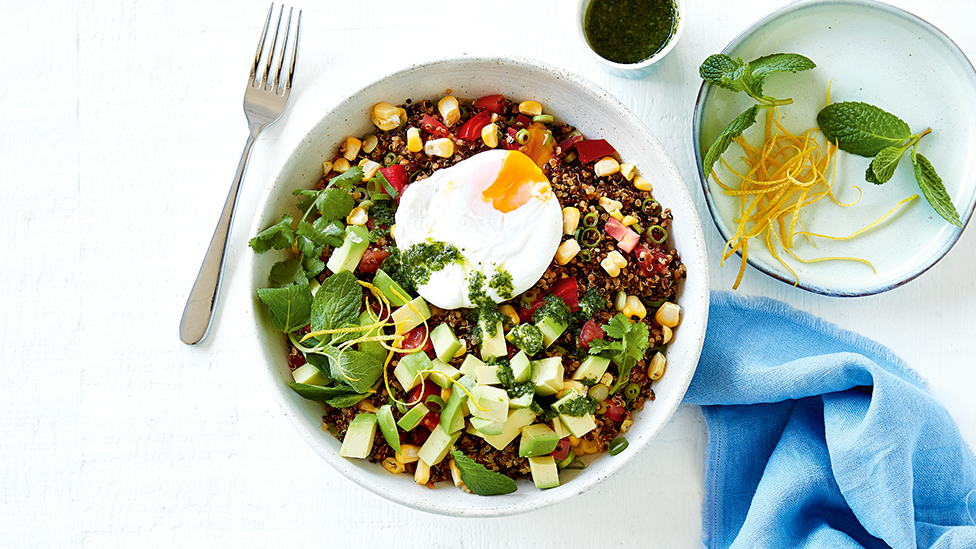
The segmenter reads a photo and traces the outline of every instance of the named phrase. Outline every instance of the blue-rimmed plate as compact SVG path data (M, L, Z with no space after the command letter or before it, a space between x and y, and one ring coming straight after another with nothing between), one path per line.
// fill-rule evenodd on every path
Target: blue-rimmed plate
M816 126L816 114L830 101L865 101L897 115L917 133L931 126L932 133L921 140L919 149L938 171L965 227L976 203L976 165L971 154L976 148L976 71L960 48L937 28L907 12L882 3L864 0L814 1L795 2L752 25L723 51L747 61L773 53L787 52L805 55L818 65L806 72L774 74L767 79L763 93L776 98L792 98L794 103L779 110L783 125L795 134ZM945 255L960 236L963 229L947 223L927 204L915 180L909 157L903 159L891 182L875 186L863 180L868 158L839 153L834 190L840 203L858 202L845 208L825 199L803 210L802 219L805 231L836 236L850 235L881 217L903 199L917 193L918 200L872 230L853 239L840 241L795 239L795 254L804 259L839 256L860 258L870 262L874 269L863 263L843 260L802 263L779 252L797 276L781 264L761 242L750 242L748 261L752 266L780 280L819 294L838 296L866 296L895 288L919 276ZM735 232L738 199L724 194L713 178L705 178L700 165L705 151L727 124L756 101L745 95L704 83L698 96L694 121L694 139L700 179L712 217L724 240ZM764 115L744 134L750 143L761 143ZM740 163L741 149L734 143L723 157L734 165ZM734 182L720 162L715 164L720 178ZM725 268L738 268L739 256L728 259Z

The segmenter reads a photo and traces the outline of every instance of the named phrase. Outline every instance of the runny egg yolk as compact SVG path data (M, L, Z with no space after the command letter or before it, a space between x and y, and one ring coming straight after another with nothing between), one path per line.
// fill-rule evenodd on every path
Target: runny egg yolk
M511 151L506 156L498 173L493 183L482 192L484 201L491 203L494 209L503 213L507 213L516 209L528 202L534 192L549 192L549 182L545 175L532 159L518 151Z

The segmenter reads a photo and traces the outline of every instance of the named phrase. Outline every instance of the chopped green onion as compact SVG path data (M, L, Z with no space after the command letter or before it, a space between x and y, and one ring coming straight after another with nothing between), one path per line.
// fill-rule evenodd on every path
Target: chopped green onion
M578 458L575 458L572 462L565 466L564 469L586 469L586 464Z
M386 166L390 166L395 163L397 159L397 155L392 152L388 152L383 159L383 164Z
M432 411L436 412L440 412L445 407L445 402L440 396L431 394L433 395L428 395L424 401L424 404L428 406ZM430 405L436 405L436 409L433 407Z
M567 164L571 163L572 161L576 159L577 155L574 151L571 151L565 155L563 159L563 162Z
M602 236L597 228L587 227L580 233L580 240L583 245L591 248L597 246L602 240Z
M617 437L610 442L608 448L608 453L612 456L618 455L623 451L629 446L629 442L623 437Z
M552 115L543 114L541 115L537 115L532 118L532 122L537 122L545 124L550 124L554 122L554 119Z
M528 130L523 128L519 130L516 134L516 141L521 145L527 144L530 139L531 135Z
M596 212L589 212L583 219L583 223L584 227L591 228L596 227L599 221L599 214Z
M640 386L636 383L629 383L624 389L623 394L625 399L629 401L635 399L640 393Z
M589 250L583 250L579 252L578 257L584 262L590 262L592 258L592 256Z
M633 230L639 234L643 233L644 231L642 227L639 223L636 223L630 227Z
M646 215L653 215L660 210L660 205L656 200L648 199L643 202L642 207L642 212Z
M666 240L668 236L668 232L665 228L660 225L653 225L647 228L646 234L648 238L652 243L657 244L661 244Z
M381 172L377 172L377 175L373 178L378 180L383 189L390 197L395 198L398 196L398 192L389 182Z

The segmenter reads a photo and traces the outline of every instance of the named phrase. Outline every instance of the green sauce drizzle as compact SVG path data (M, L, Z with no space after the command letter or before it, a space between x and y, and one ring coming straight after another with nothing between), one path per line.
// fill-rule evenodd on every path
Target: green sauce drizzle
M677 8L673 0L593 0L587 10L584 20L584 32L590 45L597 54L610 61L625 64L637 63L648 59L665 47L672 37L676 29L678 18Z

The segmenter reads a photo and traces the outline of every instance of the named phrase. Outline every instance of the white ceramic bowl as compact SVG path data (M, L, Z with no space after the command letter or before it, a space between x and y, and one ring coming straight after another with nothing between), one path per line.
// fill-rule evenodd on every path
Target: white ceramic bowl
M584 29L584 22L587 10L592 0L579 0L576 13L575 24L578 36L588 51L604 70L613 75L631 79L640 79L649 75L675 46L680 38L686 25L686 15L685 0L673 0L676 7L678 16L676 28L670 39L662 49L644 61L633 63L619 63L608 60L594 51L586 37Z
M542 491L523 480L511 495L484 497L464 493L448 484L431 491L414 483L410 475L393 475L365 460L339 458L340 441L320 429L323 405L300 397L287 386L292 379L286 360L286 339L271 326L266 308L254 297L253 337L262 342L269 390L302 437L339 473L376 494L415 509L453 516L497 516L519 513L569 499L616 472L660 431L678 406L696 368L705 331L708 303L708 279L702 230L689 191L659 142L632 113L612 96L577 76L524 59L474 58L467 57L415 66L385 77L345 99L313 126L276 170L260 202L251 229L251 235L280 220L282 214L294 211L296 202L292 189L313 187L321 175L321 162L334 156L339 141L349 135L362 135L372 130L368 110L377 102L403 103L408 99L440 98L449 88L457 97L474 98L499 92L513 99L536 99L559 119L577 127L588 137L605 138L628 160L636 163L643 175L653 182L657 199L674 213L673 233L676 246L689 270L678 301L684 316L668 352L669 365L665 376L654 387L657 399L640 412L627 435L629 447L618 456L599 456L584 471L562 473L563 486ZM252 297L258 288L269 286L268 273L273 263L285 257L271 252L258 255L248 250L246 269L252 273Z

